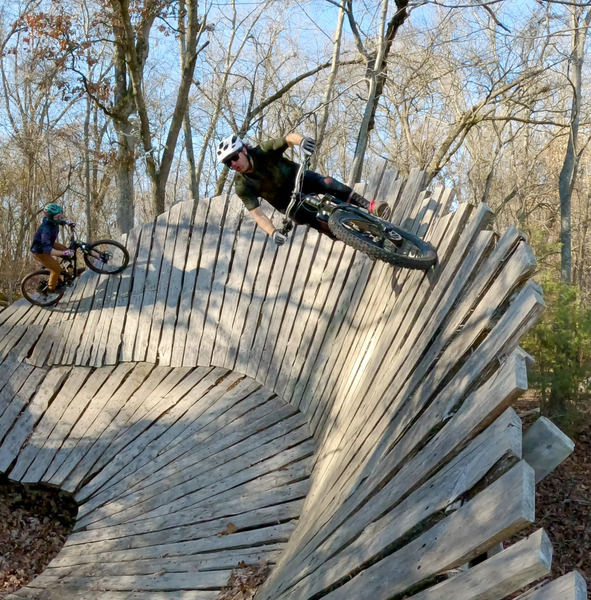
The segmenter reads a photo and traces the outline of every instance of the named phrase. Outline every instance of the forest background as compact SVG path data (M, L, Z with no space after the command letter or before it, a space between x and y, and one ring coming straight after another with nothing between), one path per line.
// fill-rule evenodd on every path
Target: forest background
M544 288L548 308L541 323L523 344L536 360L530 385L538 394L543 412L570 431L588 425L591 385L591 166L591 76L588 52L591 11L586 3L545 0L372 0L8 0L0 10L0 293L4 305L18 299L18 282L31 265L29 249L44 203L59 202L85 238L115 237L178 202L231 190L232 177L215 163L216 141L236 131L251 144L293 131L316 137L318 145L314 169L351 183L364 180L382 162L406 175L412 167L426 170L431 184L453 187L459 201L486 202L495 212L498 231L514 223L534 247L539 263L537 279Z

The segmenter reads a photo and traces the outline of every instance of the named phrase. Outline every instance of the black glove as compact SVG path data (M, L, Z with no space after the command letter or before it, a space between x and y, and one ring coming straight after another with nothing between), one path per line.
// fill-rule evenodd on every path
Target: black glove
M279 246L284 245L287 240L287 236L283 234L278 230L275 230L272 235L272 238L276 245Z
M312 138L308 137L304 137L301 142L300 146L303 152L307 155L311 155L315 152L316 140Z

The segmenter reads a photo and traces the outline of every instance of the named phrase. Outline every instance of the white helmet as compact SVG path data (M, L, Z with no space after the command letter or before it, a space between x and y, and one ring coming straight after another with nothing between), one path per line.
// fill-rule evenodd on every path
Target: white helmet
M217 149L217 164L221 163L233 154L240 151L244 147L244 143L237 135L233 134L220 142Z

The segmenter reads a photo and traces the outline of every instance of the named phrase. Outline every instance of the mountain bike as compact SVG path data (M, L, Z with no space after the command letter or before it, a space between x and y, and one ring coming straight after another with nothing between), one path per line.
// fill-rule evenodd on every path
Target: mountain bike
M78 254L80 253L84 262L89 269L100 274L114 274L119 273L127 267L129 260L129 254L125 246L114 240L101 240L90 243L78 241L75 234L75 224L67 222L66 226L70 228L70 243L68 247L74 254L70 257L64 257L60 258L61 266L61 274L59 283L55 290L48 290L50 271L46 269L40 269L26 275L21 282L21 292L26 299L33 304L40 306L48 306L55 305L64 294L67 287L71 287L77 278L86 269L79 266Z
M279 231L287 236L297 221L294 217L298 211L315 212L322 232L341 241L375 260L380 260L393 265L410 269L427 270L437 262L437 253L434 247L417 236L370 213L365 209L338 199L330 195L302 194L304 174L309 167L310 158L308 154L300 164L291 198Z

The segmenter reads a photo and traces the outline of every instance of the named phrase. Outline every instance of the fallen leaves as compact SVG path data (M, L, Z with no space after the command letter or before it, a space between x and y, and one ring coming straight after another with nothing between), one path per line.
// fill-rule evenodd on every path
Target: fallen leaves
M217 600L251 600L255 595L258 589L269 575L270 567L265 563L250 565L240 563L239 568L233 571L226 586L221 591Z
M75 502L57 490L28 487L7 480L4 476L0 481L0 599L24 586L40 573L62 547L74 524L77 511Z

